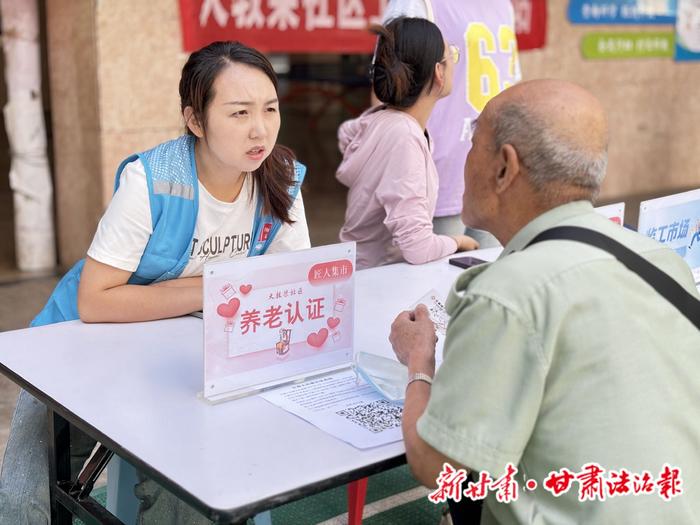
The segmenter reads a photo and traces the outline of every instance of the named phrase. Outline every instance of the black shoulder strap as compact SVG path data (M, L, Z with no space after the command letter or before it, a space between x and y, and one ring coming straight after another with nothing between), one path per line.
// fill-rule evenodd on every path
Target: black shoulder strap
M677 281L636 253L620 243L605 235L589 229L571 226L561 226L549 229L539 234L528 244L526 248L536 243L549 240L569 240L588 244L608 252L614 256L630 270L636 273L661 295L672 304L700 330L700 301L680 285Z

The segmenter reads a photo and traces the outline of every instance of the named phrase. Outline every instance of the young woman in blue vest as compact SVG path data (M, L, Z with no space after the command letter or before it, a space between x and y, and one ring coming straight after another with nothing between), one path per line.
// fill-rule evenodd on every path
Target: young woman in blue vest
M290 150L275 143L281 125L276 76L269 61L257 51L236 42L216 42L192 54L183 69L179 89L187 134L127 158L117 169L114 195L100 223L86 257L65 275L32 325L37 326L79 318L86 322L134 322L180 316L202 308L202 270L205 262L311 247L299 188L306 168L296 163ZM0 479L0 524L49 523L50 519L46 449L48 437L45 407L24 391L19 397ZM142 522L195 523L206 522L202 516L167 494L150 479L137 486L137 493L142 500ZM72 453L76 467L89 453L95 443L79 432Z

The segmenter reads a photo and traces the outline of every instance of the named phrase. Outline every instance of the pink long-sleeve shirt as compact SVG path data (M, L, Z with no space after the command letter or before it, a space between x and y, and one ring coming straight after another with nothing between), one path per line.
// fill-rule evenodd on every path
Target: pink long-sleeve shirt
M349 188L345 221L340 233L341 241L357 241L357 267L361 269L405 260L412 264L426 263L457 251L457 243L452 237L433 234L432 219L436 204L438 188L438 174L432 158L429 141L417 121L406 113L381 106L368 110L356 119L343 122L338 131L339 145L343 160L336 173L337 179Z

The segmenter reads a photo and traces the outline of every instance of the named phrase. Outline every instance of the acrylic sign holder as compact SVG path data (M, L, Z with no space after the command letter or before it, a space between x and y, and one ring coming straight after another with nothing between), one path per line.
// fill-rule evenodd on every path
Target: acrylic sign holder
M343 243L299 251L205 264L203 284L204 304L204 387L201 397L213 403L253 394L276 387L349 367L353 357L355 243Z

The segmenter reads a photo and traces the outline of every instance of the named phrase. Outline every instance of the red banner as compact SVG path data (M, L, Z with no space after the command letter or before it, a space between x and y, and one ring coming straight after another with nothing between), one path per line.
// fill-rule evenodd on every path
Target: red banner
M541 48L544 47L546 40L546 29L547 13L546 0L512 0L515 16L515 28L519 51Z
M198 49L216 40L238 40L263 52L304 53L371 53L375 40L367 31L368 24L381 22L380 12L384 10L387 0L179 0L184 50L190 52Z
M216 40L239 40L263 52L300 53L371 53L376 40L367 31L368 24L381 22L381 14L390 0L179 0L184 50L188 52L194 51ZM544 47L546 33L546 0L512 0L515 12L515 25L519 49L524 50Z

